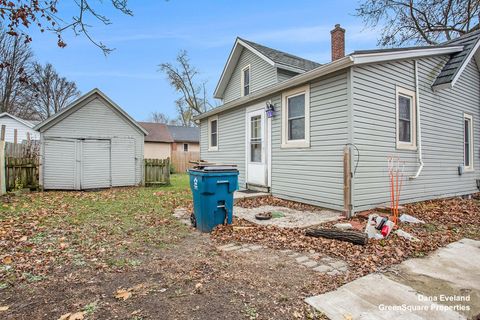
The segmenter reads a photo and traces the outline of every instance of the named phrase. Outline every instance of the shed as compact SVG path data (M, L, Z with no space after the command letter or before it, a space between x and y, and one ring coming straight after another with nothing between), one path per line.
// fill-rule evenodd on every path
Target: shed
M144 138L147 132L114 102L98 89L94 89L82 96L60 112L37 125L34 129L40 131L41 151L41 166L40 183L44 189L54 189L77 190L139 185L143 183L143 160Z
M32 128L36 125L31 121L22 119L6 112L0 113L0 126L5 128L5 141L13 143L20 143L26 140L39 140L39 133Z

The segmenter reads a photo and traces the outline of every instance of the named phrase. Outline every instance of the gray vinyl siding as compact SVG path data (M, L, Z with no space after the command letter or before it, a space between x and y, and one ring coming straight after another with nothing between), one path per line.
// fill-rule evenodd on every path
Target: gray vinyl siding
M478 69L474 61L470 62L453 89L443 89L433 93L431 85L447 60L444 56L418 60L423 158L425 167L417 180L406 179L401 196L401 203L420 201L429 199L473 193L477 191L475 180L479 178L480 166L480 82ZM353 98L354 142L360 150L361 157L355 179L354 202L357 211L369 209L389 202L389 185L387 163L387 156L398 155L405 163L405 175L413 176L418 168L416 151L396 149L396 85L414 91L414 61L401 61L396 62L361 66L353 68ZM463 125L464 113L472 114L474 126L474 164L475 172L467 172L462 176L458 176L457 167L463 163Z
M246 133L245 124L246 118L245 107L242 107L218 114L218 151L208 151L208 119L201 120L200 129L200 154L202 160L218 163L235 164L239 170L239 184L240 188L245 188L245 145Z
M281 133L282 123L281 116L282 100L280 96L271 101L277 106L278 111L272 122L272 183L271 190L273 195L278 197L339 210L343 210L343 149L348 139L348 125L347 72L343 71L310 83L310 148L281 148Z
M111 107L107 106L103 99L95 98L74 112L41 133L41 140L43 141L54 138L87 139L135 139L135 179L137 185L143 182L143 169L144 135L121 115Z
M276 69L278 70L277 73L278 82L281 82L289 79L293 77L294 76L298 75L298 73L286 70L280 69Z
M277 82L277 77L276 68L258 56L247 49L243 49L237 64L225 89L223 100L224 104L240 97L242 93L241 82L241 75L242 69L248 65L250 65L250 93L273 84Z

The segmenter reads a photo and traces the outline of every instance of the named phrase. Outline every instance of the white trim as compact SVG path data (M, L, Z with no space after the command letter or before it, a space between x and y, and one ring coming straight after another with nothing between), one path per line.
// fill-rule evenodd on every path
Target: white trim
M417 150L417 137L416 108L416 100L415 95L417 94L413 91L397 86L396 89L396 93L395 97L396 101L396 148L404 150ZM411 133L410 137L412 142L406 142L400 141L399 136L400 132L399 127L399 96L402 96L411 98L411 106L410 115L411 117L410 121Z
M4 112L0 114L0 118L5 117L9 117L14 120L15 120L32 129L36 126L35 125L27 120L22 119L10 114L6 112Z
M281 148L310 148L310 84L304 86L293 89L282 93L282 141ZM304 112L305 120L305 135L304 139L300 140L288 140L288 98L289 98L304 94L305 96L305 108Z
M208 123L207 127L208 131L208 151L218 151L219 141L219 125L218 116L216 115L214 116L213 116L208 119ZM216 140L216 146L212 146L211 143L211 122L212 122L215 121L217 122Z
M476 43L474 47L469 54L460 68L455 75L451 83L452 88L453 87L457 81L468 64L472 58L474 56L480 45L480 38Z
M463 121L463 162L464 168L466 172L473 172L474 170L474 138L474 123L473 116L469 114L465 113L464 112ZM469 139L470 144L469 146L470 150L469 154L470 158L469 161L470 165L469 166L465 166L465 120L467 120L470 122Z
M352 54L354 64L365 64L370 63L383 62L392 60L396 60L418 58L426 56L439 55L443 55L455 53L463 50L463 46L453 46L449 47L437 47L416 49L412 49L400 51L396 50L394 51L367 53Z
M51 126L67 117L74 112L79 108L83 106L82 102L86 101L86 100L95 95L97 95L105 100L111 107L122 115L130 124L136 128L145 135L148 135L148 131L147 131L139 124L127 113L118 105L100 90L97 88L95 88L90 91L77 99L70 104L63 110L48 118L44 121L38 124L32 129L43 132Z
M273 61L246 43L241 39L237 38L233 47L230 53L219 80L214 91L214 98L222 99L224 91L226 88L227 83L231 76L240 57L242 51L239 45L249 50L274 67L275 63Z
M245 86L245 79L244 74L245 70L249 69L249 80L248 87L249 85L249 90L247 95L249 95L251 91L251 68L250 64L248 64L241 69L241 96L245 96L244 88Z

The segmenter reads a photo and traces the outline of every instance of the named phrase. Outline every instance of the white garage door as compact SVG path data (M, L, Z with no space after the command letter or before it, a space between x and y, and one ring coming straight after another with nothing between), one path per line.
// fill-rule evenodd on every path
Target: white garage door
M112 186L130 186L136 184L136 170L135 147L135 140L126 138L123 139L117 138L111 140L111 149L112 181Z
M110 147L110 140L82 140L82 154L81 161L82 165L81 186L82 189L90 189L111 187Z
M61 189L72 190L78 188L77 179L78 176L76 168L77 141L65 139L66 140L46 140L44 144L44 162L43 166L44 186L45 189Z

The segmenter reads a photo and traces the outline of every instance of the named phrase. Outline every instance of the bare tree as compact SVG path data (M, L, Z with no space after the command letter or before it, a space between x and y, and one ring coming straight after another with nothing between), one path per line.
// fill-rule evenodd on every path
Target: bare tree
M57 35L57 44L60 48L66 46L62 36L66 30L72 30L75 35L83 35L102 50L106 55L113 50L101 42L97 41L91 36L87 22L98 21L106 25L111 24L111 20L106 16L99 12L94 4L102 5L102 1L94 0L76 0L70 1L70 4L77 8L77 14L71 17L58 11L58 0L33 1L25 0L9 1L11 0L0 0L0 21L5 22L8 34L14 36L23 38L24 41L28 42L32 41L29 30L33 24L42 32L49 31ZM124 14L132 16L133 12L127 7L128 0L110 0L112 6Z
M362 17L367 26L375 27L382 26L381 37L378 42L382 46L399 46L411 43L422 43L431 45L455 38L469 32L474 28L478 28L480 8L480 0L364 0L356 10L356 15Z
M180 123L179 119L175 118L175 119L170 118L169 116L163 113L159 112L152 112L149 118L149 120L150 122L166 124L174 125L178 125Z
M52 65L48 63L44 66L35 62L29 83L29 87L33 97L32 102L32 107L35 111L38 117L43 120L51 116L65 108L74 98L78 97L80 93L74 81L68 81L65 77L61 77L56 71Z
M18 38L10 36L4 32L0 32L0 112L8 112L20 116L24 116L28 108L25 108L27 85L27 80L30 72L33 59L33 54L28 45Z
M206 97L207 97L205 84L207 82L198 80L199 73L195 67L190 64L190 60L186 51L184 49L178 53L175 65L170 63L163 63L160 65L160 69L167 77L167 79L171 85L181 96L175 101L176 108L183 125L187 126L191 126L195 125L193 117L206 111L211 107L211 105Z

